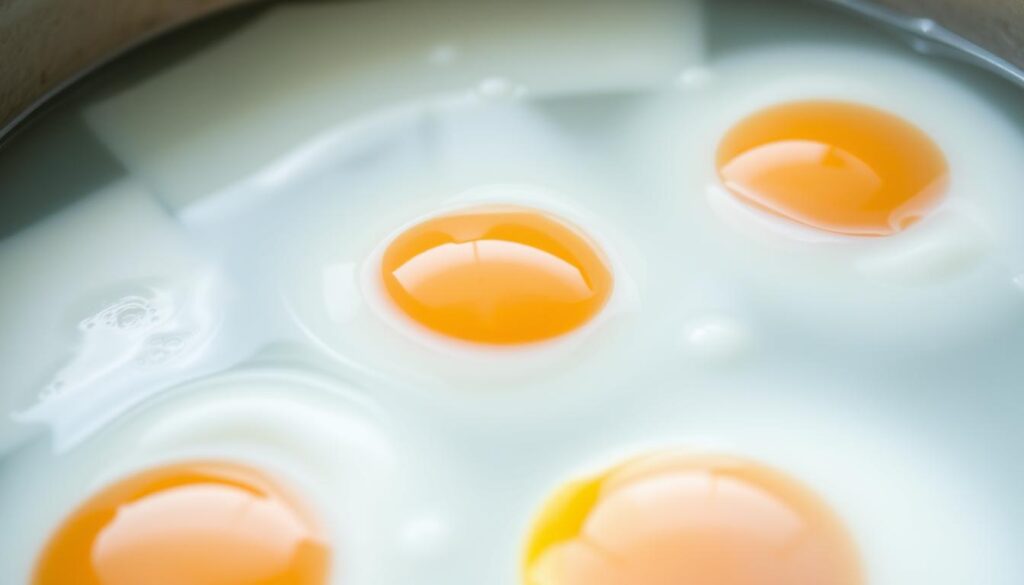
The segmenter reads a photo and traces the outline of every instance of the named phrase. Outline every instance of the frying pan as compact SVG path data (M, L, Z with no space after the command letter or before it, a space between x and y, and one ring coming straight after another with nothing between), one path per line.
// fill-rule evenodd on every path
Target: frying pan
M0 0L0 140L22 120L54 94L100 65L152 38L188 23L241 4L255 4L262 0ZM839 5L909 35L917 50L944 54L970 60L1024 86L1024 0L817 0Z

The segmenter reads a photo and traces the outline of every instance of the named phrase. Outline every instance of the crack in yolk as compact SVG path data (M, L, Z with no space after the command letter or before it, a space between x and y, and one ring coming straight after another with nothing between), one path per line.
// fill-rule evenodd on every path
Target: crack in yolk
M444 215L427 220L404 231L390 243L383 254L381 267L384 289L396 307L415 322L437 333L460 340L490 344L519 344L547 340L577 329L594 317L605 304L612 290L612 275L597 248L575 228L547 214L523 208L485 208Z
M732 458L664 453L632 460L597 476L570 483L556 494L544 508L526 545L523 585L863 585L863 580L854 546L830 509L810 491L778 472L753 463Z
M852 103L828 101L805 101L779 105L762 110L739 122L728 132L719 145L716 164L720 180L730 192L744 202L804 225L835 233L858 236L886 236L900 232L921 219L942 201L948 182L948 168L943 153L925 133L899 117L871 107Z
M329 550L308 517L270 481L253 471L237 466L205 463L175 465L143 472L106 488L79 507L53 535L38 561L32 585L324 585L327 581Z

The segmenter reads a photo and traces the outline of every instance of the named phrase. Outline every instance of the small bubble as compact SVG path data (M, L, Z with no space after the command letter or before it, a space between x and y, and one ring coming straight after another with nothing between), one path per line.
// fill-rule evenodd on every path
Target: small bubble
M915 28L922 33L927 34L934 32L937 27L936 22L930 19L924 18L914 19L913 24L914 28Z
M681 89L698 89L706 86L711 82L713 75L711 71L704 67L691 67L681 72L676 80L677 87Z
M82 329L91 329L100 323L112 329L131 330L146 327L161 320L161 314L151 303L148 299L137 296L127 296L106 307L95 316L82 322Z
M147 312L146 307L136 306L129 306L121 309L116 315L115 323L118 328L125 329L129 329L136 328L147 320L147 317L151 317Z
M148 338L134 361L140 365L149 366L160 364L168 361L186 349L190 333L166 333Z
M1022 291L1024 291L1024 272L1014 277L1012 281L1015 286Z
M740 323L728 317L708 317L700 320L687 326L683 332L683 343L690 355L708 361L719 361L732 358L742 353L750 345L750 335L746 328Z
M431 512L412 519L403 527L400 535L401 543L407 554L418 557L429 557L442 555L447 547L450 531L445 519L435 512Z
M61 379L55 379L48 384L39 394L40 401L46 401L54 399L61 394L66 385L65 381Z
M518 85L503 77L493 77L482 80L477 87L477 93L481 98L489 100L499 100L510 99L520 97L526 93L525 87Z
M428 55L428 61L432 64L441 66L450 64L456 60L459 55L459 51L456 46L449 44L442 44L433 48Z
M164 349L168 351L175 352L179 351L183 348L185 344L185 340L181 337L177 336L173 336L164 340L161 345Z
M910 42L911 49L923 55L929 55L933 53L936 47L935 43L925 39L913 38Z

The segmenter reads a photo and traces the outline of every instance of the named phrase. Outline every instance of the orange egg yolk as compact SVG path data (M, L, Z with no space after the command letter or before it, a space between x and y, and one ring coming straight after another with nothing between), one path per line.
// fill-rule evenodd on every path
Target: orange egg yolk
M717 168L720 179L728 190L743 201L796 222L826 231L855 236L883 236L897 233L922 218L940 202L945 192L949 172L943 153L925 133L899 117L871 107L851 103L827 101L807 101L779 105L762 110L739 122L726 134L717 151Z
M32 584L36 585L323 585L327 580L328 550L305 514L271 482L251 470L228 465L182 464L145 472L115 484L100 492L74 512L52 537L39 559Z
M452 213L427 220L404 231L387 246L382 258L382 278L387 294L400 311L427 329L456 339L489 344L515 344L542 341L573 331L593 318L605 304L612 290L612 275L597 248L575 228L545 213L519 208L488 208Z
M555 495L542 512L527 545L524 566L524 585L859 585L863 583L854 548L836 517L813 493L782 474L759 465L731 458L683 455L670 453L638 458L595 477L571 483Z

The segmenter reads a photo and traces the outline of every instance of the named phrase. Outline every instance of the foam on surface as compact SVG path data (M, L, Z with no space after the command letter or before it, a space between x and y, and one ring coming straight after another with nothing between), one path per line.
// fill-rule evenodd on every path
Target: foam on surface
M8 276L0 290L0 318L5 330L0 339L0 369L4 370L5 390L0 395L0 412L21 412L64 394L77 392L138 358L154 334L174 332L183 308L191 302L189 291L209 266L172 217L138 183L123 181L112 184L41 222L6 239L0 249L0 272ZM0 420L0 451L25 435L27 428L6 418ZM186 325L191 334L201 337L208 326L193 319Z

